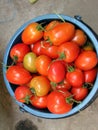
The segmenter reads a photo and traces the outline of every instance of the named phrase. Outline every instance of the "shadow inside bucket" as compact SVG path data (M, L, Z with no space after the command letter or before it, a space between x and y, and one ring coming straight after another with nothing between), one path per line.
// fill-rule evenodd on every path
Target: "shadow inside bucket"
M37 126L34 124L33 123L33 122L27 119L23 120L20 120L15 126L15 130L38 130Z

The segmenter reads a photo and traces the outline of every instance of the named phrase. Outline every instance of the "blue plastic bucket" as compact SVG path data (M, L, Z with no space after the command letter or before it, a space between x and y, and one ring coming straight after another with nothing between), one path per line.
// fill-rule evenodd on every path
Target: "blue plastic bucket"
M80 104L76 106L69 112L65 114L53 114L51 113L47 110L40 110L33 107L32 106L21 103L15 100L17 104L18 104L22 111L25 111L36 116L44 118L50 118L52 119L57 118L55 119L60 118L65 118L73 115L77 113L85 108L92 103L95 98L98 90L98 75L97 75L94 85L94 86L88 95ZM38 23L46 22L46 23L52 20L57 19L61 19L55 14L47 14L45 15L39 16L27 22L20 27L15 33L12 37L7 46L4 56L3 63L6 65L10 64L11 60L9 56L9 54L11 47L15 44L19 42L21 42L21 38L20 36L25 27L29 24L33 22L40 22ZM66 16L61 14L60 16L66 21L73 23L73 24L84 31L93 44L95 48L97 54L98 56L98 42L95 32L86 24L81 21L80 17L74 17ZM14 93L14 89L13 84L10 84L7 80L5 75L6 69L3 65L3 74L4 80L6 87L8 90L11 96L15 99Z

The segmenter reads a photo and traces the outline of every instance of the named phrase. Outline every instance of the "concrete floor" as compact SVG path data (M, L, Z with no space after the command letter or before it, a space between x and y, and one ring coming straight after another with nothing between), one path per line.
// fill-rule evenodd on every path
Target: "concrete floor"
M78 15L82 16L82 19L95 30L96 33L98 33L98 19L97 15L98 9L98 0L47 0L38 0L38 2L34 4L33 5L29 3L29 0L0 0L0 62L3 62L2 61L5 49L10 39L17 29L25 22L39 15L50 13L54 13L55 12L60 13L71 16ZM39 118L29 114L30 113L23 113L20 111L18 106L13 100L9 94L4 84L1 69L1 63L0 64L0 130L98 130L98 98L87 108L78 114L75 115L71 117L55 120L57 119L45 119ZM29 125L28 129L25 129L24 124L25 126ZM10 5L8 2L10 2L11 1Z

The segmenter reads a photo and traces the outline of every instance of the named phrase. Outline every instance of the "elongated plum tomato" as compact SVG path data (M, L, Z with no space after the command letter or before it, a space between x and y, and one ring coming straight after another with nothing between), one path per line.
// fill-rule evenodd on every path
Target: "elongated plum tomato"
M82 51L79 55L75 61L75 63L76 67L81 68L79 69L86 71L84 70L89 70L93 68L97 65L98 61L97 60L97 56L96 52L92 51Z
M46 40L50 40L50 41L52 44L57 46L65 42L66 42L70 41L73 37L75 32L75 26L72 24L68 22L63 22L59 24L58 24L52 29L48 31L44 32L44 39Z
M80 50L79 46L74 42L67 42L62 44L61 44L58 49L58 53L60 58L64 60L65 62L70 63L72 62L78 57Z
M35 65L38 72L42 75L47 76L48 74L48 68L50 64L51 60L51 58L45 55L41 55L37 57L35 61Z
M35 95L39 96L43 96L47 95L50 90L50 81L46 78L48 77L42 76L35 76L35 77L31 79L29 86L31 89L35 94Z
M32 44L36 42L42 38L43 36L43 32L40 27L40 24L35 22L34 23L30 23L24 30L21 35L21 36L23 43L28 44Z
M65 78L66 70L65 66L62 61L53 61L50 65L48 71L48 77L50 81L58 83L60 82Z
M15 96L16 100L20 101L18 102L27 103L27 105L30 101L30 97L32 96L32 92L30 91L29 87L28 87L24 85L20 86L18 86L15 90Z
M31 52L28 53L24 56L23 63L24 68L28 70L29 72L36 73L37 72L35 64L35 61L37 57L35 53Z
M31 79L32 77L28 71L22 67L17 65L13 65L15 66L11 66L7 69L6 73L6 77L9 82L17 85L22 85L28 83Z
M69 112L72 108L72 103L67 102L67 97L65 97L61 92L55 91L53 91L48 95L47 100L47 107L49 111L55 114L63 114Z
M28 45L21 43L19 43L15 45L11 48L10 52L10 56L14 61L16 56L16 59L17 57L16 62L22 62L25 55L29 52L30 52L30 47Z
M73 36L72 41L76 42L79 46L83 46L86 42L87 41L87 37L85 33L80 29L76 29L74 37Z

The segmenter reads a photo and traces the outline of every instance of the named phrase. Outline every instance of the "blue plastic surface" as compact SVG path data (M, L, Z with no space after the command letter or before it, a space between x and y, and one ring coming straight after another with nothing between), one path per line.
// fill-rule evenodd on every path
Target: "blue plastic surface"
M27 112L29 112L29 113L39 117L46 118L52 118L50 119L59 118L63 118L71 116L83 109L90 104L91 100L92 102L98 90L98 74L94 85L94 86L91 91L88 95L83 101L83 102L75 107L69 112L65 114L54 114L44 111L40 111L37 109L32 109L34 108L30 107L29 106L24 104L17 101L16 102L17 104ZM55 14L45 14L47 15L43 15L35 18L27 22L19 28L16 32L12 37L8 44L5 52L4 57L3 63L6 65L8 61L9 56L9 52L13 44L15 44L15 41L16 43L18 39L17 38L28 24L32 22L38 22L43 20L47 20L48 22L48 20L59 19L59 17ZM78 20L75 18L68 16L62 15L61 13L61 17L67 21L68 21L74 24L83 30L90 39L94 45L95 46L95 50L96 50L98 56L98 41L95 35L87 25L82 22ZM6 86L11 96L15 99L14 94L14 92L10 84L7 80L5 74L6 70L4 66L3 68L3 75Z

